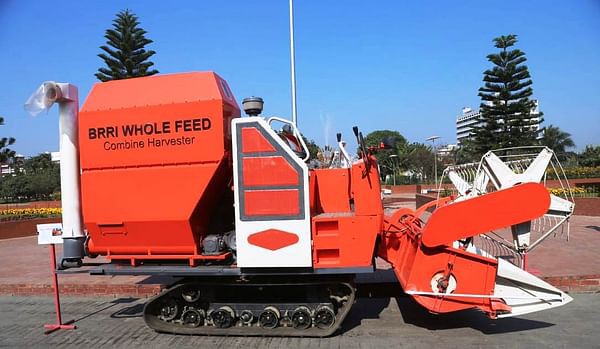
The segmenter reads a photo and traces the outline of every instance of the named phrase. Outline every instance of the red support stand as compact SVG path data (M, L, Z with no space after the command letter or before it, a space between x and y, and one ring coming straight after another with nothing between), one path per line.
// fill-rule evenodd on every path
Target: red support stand
M529 268L528 261L528 252L526 251L521 255L523 256L522 263L522 269L536 276L540 276L541 274L540 270L536 269Z
M75 321L71 320L63 324L62 322L59 293L58 276L56 272L56 259L55 244L50 244L51 263L52 271L53 285L55 302L56 320L56 324L48 324L44 325L45 330L46 328L45 334L48 334L60 329L69 330L78 328L76 326L71 324Z

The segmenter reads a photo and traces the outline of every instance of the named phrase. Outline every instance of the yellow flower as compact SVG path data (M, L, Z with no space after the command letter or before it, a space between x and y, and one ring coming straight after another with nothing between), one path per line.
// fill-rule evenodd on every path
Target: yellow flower
M62 211L61 208L19 208L17 209L4 209L0 210L0 220L16 220L21 219L40 218L56 216L60 215Z

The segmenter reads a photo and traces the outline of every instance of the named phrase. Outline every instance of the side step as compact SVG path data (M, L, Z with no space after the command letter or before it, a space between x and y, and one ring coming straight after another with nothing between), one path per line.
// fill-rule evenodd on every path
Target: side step
M260 280L219 279L183 282L150 299L144 309L144 320L149 327L159 332L199 335L282 336L323 337L332 335L340 326L355 300L355 290L352 283L352 278L330 278L321 280L314 278L292 282L286 281L282 278L264 278Z

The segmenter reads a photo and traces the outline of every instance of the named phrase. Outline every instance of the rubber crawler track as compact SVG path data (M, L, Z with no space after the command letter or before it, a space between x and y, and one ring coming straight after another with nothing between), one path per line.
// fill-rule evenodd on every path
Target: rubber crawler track
M185 280L149 300L144 307L144 320L149 327L159 332L193 335L254 336L282 336L325 337L334 334L343 322L355 300L355 290L352 281L354 277L331 277L307 278L286 276L277 278L254 278L250 280L237 279ZM274 311L279 317L275 329L259 325L259 317L266 309ZM244 322L240 316L244 312L253 314L253 320ZM328 326L329 314L334 314L333 323ZM302 326L298 326L298 314L311 316L300 316ZM263 317L264 324L269 322ZM295 310L299 312L294 318Z

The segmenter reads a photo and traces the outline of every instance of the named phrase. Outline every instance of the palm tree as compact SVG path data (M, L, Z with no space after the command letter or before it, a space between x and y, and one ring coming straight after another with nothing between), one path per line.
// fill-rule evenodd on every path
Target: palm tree
M544 128L544 134L540 142L542 145L546 146L554 151L559 159L563 158L568 148L576 147L571 137L570 133L562 131L559 127L551 125Z

